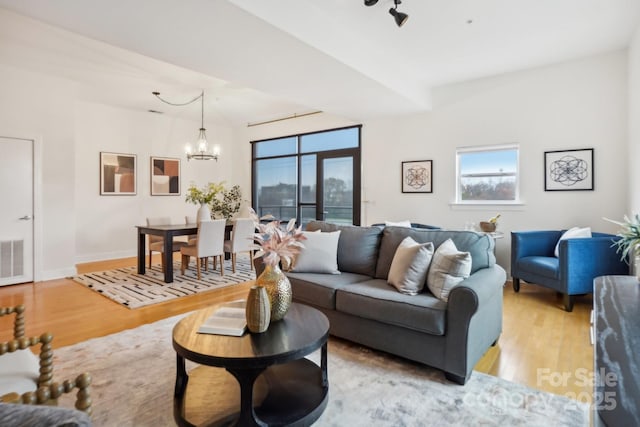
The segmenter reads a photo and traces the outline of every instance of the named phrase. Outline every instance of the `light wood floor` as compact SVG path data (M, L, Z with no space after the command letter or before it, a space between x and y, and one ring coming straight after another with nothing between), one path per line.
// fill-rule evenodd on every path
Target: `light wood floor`
M569 314L563 310L561 297L548 289L523 283L517 295L508 282L504 290L503 332L497 346L491 348L474 368L479 371L538 389L574 398L587 403L591 403L593 362L593 352L589 337L591 296L578 297L573 312ZM32 336L48 331L54 334L54 348L73 344L94 337L99 337L214 304L244 297L248 291L251 282L133 310L124 307L68 279L0 287L0 306L23 304L27 307L26 317L27 335ZM78 265L78 272L83 273L135 265L135 258ZM0 317L0 340L10 339L12 328L8 317Z

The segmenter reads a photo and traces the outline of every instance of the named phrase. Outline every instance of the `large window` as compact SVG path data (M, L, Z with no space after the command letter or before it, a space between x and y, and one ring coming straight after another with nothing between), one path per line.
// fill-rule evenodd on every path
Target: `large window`
M344 224L360 225L360 126L356 126L258 141L252 141L253 153L252 205L260 217L269 214L284 222L295 217L300 225L315 219Z
M463 148L457 150L457 179L456 202L460 203L477 204L502 203L506 204L519 202L519 181L518 177L519 161L519 150L517 145L500 145L502 146Z

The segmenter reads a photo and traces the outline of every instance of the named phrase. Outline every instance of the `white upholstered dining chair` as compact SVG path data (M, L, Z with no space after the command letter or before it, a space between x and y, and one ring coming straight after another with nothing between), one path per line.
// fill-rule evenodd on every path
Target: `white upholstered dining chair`
M200 222L198 226L198 232L196 242L194 245L183 246L180 250L182 255L181 273L184 275L185 270L188 266L191 256L196 257L197 278L201 280L201 267L207 268L207 261L208 257L213 257L214 261L214 270L216 267L216 259L219 258L220 264L220 275L224 276L224 239L226 220L221 218L221 220L205 221Z
M255 224L252 218L238 218L233 221L233 225L230 239L224 241L224 251L230 253L231 253L232 267L233 274L236 272L236 263L237 253L244 252L248 252L250 261L251 269L253 269L253 236L255 232Z
M185 224L197 224L197 217L193 216L185 216ZM189 235L187 236L187 240L189 245L193 245L196 243L197 235L198 234L194 235Z
M164 255L164 239L160 236L148 235L149 259L149 268L151 268L152 262L152 255L153 251L159 252ZM154 226L171 225L171 217L146 217L147 226L151 227ZM186 246L187 242L183 240L175 240L174 238L172 252L178 252L182 246ZM161 255L162 270L164 271L165 267L164 262L164 256Z

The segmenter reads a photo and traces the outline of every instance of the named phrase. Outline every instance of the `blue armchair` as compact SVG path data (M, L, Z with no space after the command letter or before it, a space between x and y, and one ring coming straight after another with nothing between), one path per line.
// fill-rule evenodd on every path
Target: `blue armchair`
M514 291L519 292L521 280L553 289L563 294L565 311L571 312L574 304L574 296L593 292L593 278L604 275L624 275L629 274L628 264L620 260L620 256L612 245L619 237L609 234L593 232L591 238L581 238L567 239L560 241L559 250L559 258L554 256L555 246L565 230L560 231L524 231L511 233L511 271Z

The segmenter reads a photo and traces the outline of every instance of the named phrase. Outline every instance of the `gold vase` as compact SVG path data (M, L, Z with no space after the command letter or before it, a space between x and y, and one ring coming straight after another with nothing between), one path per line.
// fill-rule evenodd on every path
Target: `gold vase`
M246 303L246 315L247 327L251 333L261 333L267 331L270 321L270 313L271 309L269 299L269 297L265 288L261 286L253 286L249 291Z
M266 265L264 271L256 278L256 286L263 286L268 294L271 307L270 320L272 322L280 320L285 316L292 302L292 291L290 281L277 265L276 266Z

